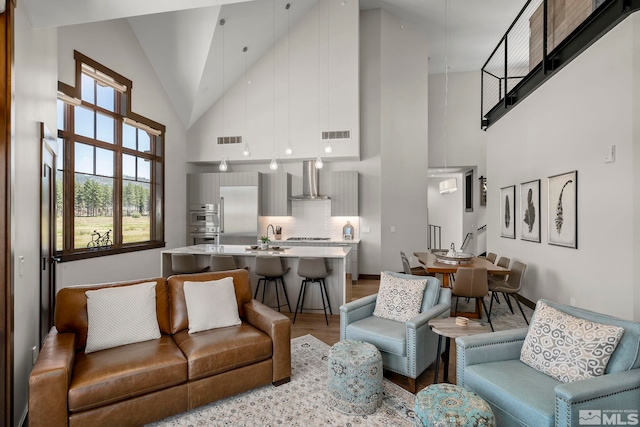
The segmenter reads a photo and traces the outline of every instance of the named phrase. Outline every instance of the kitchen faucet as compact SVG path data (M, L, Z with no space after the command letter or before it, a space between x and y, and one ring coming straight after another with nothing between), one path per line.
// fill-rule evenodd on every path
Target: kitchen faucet
M268 240L269 234L268 236L269 228L271 228L273 235L275 235L275 231L273 225L271 224L270 223L267 227L266 232L266 236Z

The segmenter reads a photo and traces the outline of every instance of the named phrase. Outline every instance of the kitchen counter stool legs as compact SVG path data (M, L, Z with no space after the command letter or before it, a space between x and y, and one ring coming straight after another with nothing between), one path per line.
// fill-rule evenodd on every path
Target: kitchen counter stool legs
M294 324L297 316L298 308L302 314L307 284L311 282L319 284L325 318L327 326L329 325L327 314L327 308L329 309L329 313L332 314L332 312L328 297L326 286L324 279L328 276L331 270L327 270L324 258L300 257L298 264L298 269L297 274L303 278L296 306L293 322ZM319 308L317 309L307 309L310 310L320 310Z
M283 277L286 272L289 271L289 268L283 269L280 257L268 256L257 256L256 259L255 269L256 275L261 276L258 281L254 297L256 300L261 283L263 283L263 292L262 301L264 304L267 284L271 282L275 282L275 290L278 312L282 306L288 307L290 313L291 309L286 289L284 285ZM280 303L278 288L278 280L282 287L286 301L286 305Z

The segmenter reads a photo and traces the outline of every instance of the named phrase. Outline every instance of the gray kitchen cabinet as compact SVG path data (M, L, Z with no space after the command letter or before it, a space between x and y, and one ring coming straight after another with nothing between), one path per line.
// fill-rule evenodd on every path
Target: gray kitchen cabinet
M197 173L193 174L187 174L187 181L188 204L211 204L219 202L219 181L217 173Z
M248 186L253 185L258 186L259 182L259 174L256 172L230 172L228 173L196 173L187 175L188 204L209 204L220 203L220 186Z
M291 202L289 198L291 195L291 174L287 173L260 173L261 211L261 216L291 216Z
M331 216L359 216L358 203L358 171L335 171L331 173Z

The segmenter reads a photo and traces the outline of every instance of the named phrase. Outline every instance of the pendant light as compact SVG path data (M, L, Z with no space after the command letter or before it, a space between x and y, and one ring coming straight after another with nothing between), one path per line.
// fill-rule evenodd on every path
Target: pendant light
M287 147L285 150L285 155L292 155L293 151L290 134L290 12L291 4L287 3L285 7L287 11L287 138L288 142Z
M222 33L222 89L223 100L222 105L222 133L223 139L225 134L225 80L224 76L225 72L225 30L224 32L225 19L220 19L219 23L221 27ZM226 160L224 155L218 169L222 172L226 172L228 168Z
M247 95L248 90L247 71L247 56L248 48L246 45L243 49L245 60L245 73L244 77L245 83L245 119L244 128L245 126L244 133L246 138L248 134L247 119L248 115L247 112L248 108ZM242 153L244 157L249 157L251 153L250 154L249 144L245 138L244 144L244 148Z
M445 88L444 111L444 124L443 128L444 144L444 172L447 173L447 148L448 144L447 137L447 120L448 98L448 52L449 48L448 33L449 7L449 0L445 0ZM439 182L439 190L440 194L448 194L457 191L457 181L455 177L452 177Z
M276 124L275 103L275 65L276 61L275 54L275 0L273 0L272 3L273 18L272 45L273 81L273 107L272 111L273 119L273 129L272 127L273 135L272 145L273 151L273 156L269 166L270 170L274 171L278 169L278 164L276 160L275 153L275 128Z
M318 89L317 93L318 109L317 133L320 137L320 141L322 141L322 134L320 130L320 66L321 61L320 58L320 3L318 2L316 3L317 11L317 60L318 80L317 85ZM323 162L319 153L315 161L315 167L320 170L323 166Z
M325 146L324 150L327 155L332 153L330 125L330 107L329 103L330 97L330 68L329 64L330 42L330 2L327 2L327 55L326 62L327 98L327 134L327 143Z

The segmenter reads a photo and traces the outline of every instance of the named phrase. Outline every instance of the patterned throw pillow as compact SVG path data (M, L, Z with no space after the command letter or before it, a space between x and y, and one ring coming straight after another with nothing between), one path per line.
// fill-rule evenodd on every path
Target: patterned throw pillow
M158 325L156 310L156 282L146 282L140 284L99 289L85 292L87 303L88 327L85 353L89 353L133 343L141 342L160 338L161 334Z
M381 277L379 290L373 315L379 317L401 322L405 322L420 313L425 288L427 283L427 279L410 279L382 272Z
M184 291L189 323L189 334L201 331L229 326L240 325L241 321L239 315L235 290L232 277L226 277L219 280L196 282L185 281L184 286Z
M578 318L562 312L539 301L521 351L520 361L562 382L566 383L603 375L609 360L623 335L624 329L620 327L597 323Z

